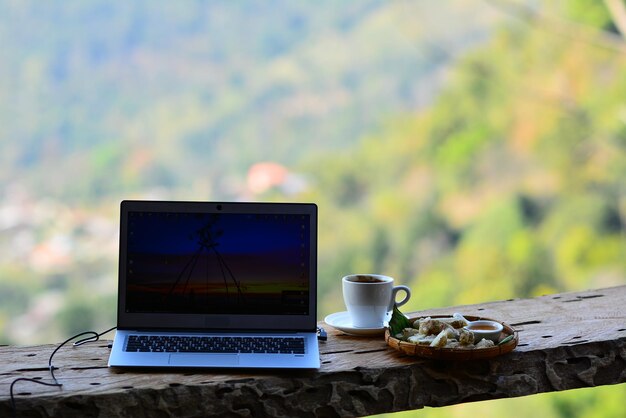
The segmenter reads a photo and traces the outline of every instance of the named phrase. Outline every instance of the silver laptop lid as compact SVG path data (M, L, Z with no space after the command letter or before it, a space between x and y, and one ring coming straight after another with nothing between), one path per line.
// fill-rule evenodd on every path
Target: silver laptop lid
M121 206L120 231L118 329L222 330L259 331L285 330L314 332L316 328L317 256L317 205L308 203L179 202L154 201L122 201Z

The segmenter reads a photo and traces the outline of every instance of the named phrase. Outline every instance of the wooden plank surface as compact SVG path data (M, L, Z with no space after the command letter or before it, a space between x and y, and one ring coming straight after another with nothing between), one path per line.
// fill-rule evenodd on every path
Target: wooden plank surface
M321 368L317 371L299 371L143 370L139 371L107 368L110 341L102 341L77 347L65 346L55 356L56 375L62 387L47 387L28 382L18 382L15 387L17 412L19 417L73 417L106 416L135 417L168 416L187 417L208 416L360 416L432 406L443 406L473 401L517 396L626 382L626 285L613 288L429 310L411 314L417 316L460 313L492 318L506 322L519 332L520 344L513 352L493 359L467 362L441 362L406 356L388 347L382 336L370 338L349 336L320 322L328 332L328 341L320 342ZM57 345L43 345L31 347L0 347L0 416L11 416L9 387L14 378L25 377L51 382L47 359Z

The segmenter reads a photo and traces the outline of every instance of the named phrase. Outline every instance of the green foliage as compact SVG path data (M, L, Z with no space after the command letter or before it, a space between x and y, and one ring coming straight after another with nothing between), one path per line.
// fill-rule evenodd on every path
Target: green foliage
M30 294L36 290L26 282L22 282L15 280L10 281L6 280L0 281L0 305L5 312L18 312L25 307L30 299Z
M60 311L57 317L57 320L61 328L62 334L70 336L85 331L94 329L95 313L92 306L87 303L78 301L73 301L67 307Z
M403 329L412 327L408 319L398 308L394 303L392 316L389 322L390 334L394 336L402 332Z
M278 0L266 3L204 2L182 5L166 1L140 1L129 4L72 1L54 6L31 1L4 4L0 20L0 48L3 52L3 76L0 82L0 137L10 139L0 141L1 182L20 181L51 196L74 202L89 202L105 197L126 195L150 189L183 190L195 185L221 198L236 198L232 178L240 179L253 162L271 160L295 166L311 153L345 150L382 123L387 114L411 107L423 94L412 86L412 80L435 81L438 73L451 59L440 55L435 61L425 60L419 52L428 49L431 40L421 36L422 31L431 32L440 48L462 49L489 30L483 21L462 21L456 26L454 39L442 29L447 15L456 11L455 6L443 5L415 30L412 15L424 13L425 6L375 0L313 3ZM346 191L353 190L350 177L346 178Z
M353 258L339 260L346 272L361 271L367 264L412 285L417 296L407 307L420 308L533 295L621 283L626 275L626 250L624 243L623 179L626 168L622 103L624 80L618 75L626 72L626 59L617 53L526 27L514 26L502 30L483 48L471 53L455 67L449 87L441 93L433 106L410 121L401 120L362 142L347 158L324 158L324 172L308 171L317 182L324 203L333 207L333 232L342 237L337 254L355 253ZM357 256L372 251L369 263ZM363 245L364 240L374 240L369 248ZM587 7L573 2L567 7ZM342 229L354 224L355 230Z
M513 415L517 418L533 418L539 415L543 418L615 418L623 416L623 400L626 395L626 384L603 386L558 392L545 393L527 397L517 398L511 398L482 402L475 402L440 408L427 408L417 411L409 411L392 414L378 415L379 418L388 417L407 418L411 417L428 418L463 417L497 417Z
M117 299L115 294L91 294L84 291L82 292L71 292L68 294L63 307L56 314L55 323L58 328L58 334L68 337L86 331L102 332L115 324L116 301Z
M565 3L565 7L566 17L570 18L578 22L594 27L608 30L614 28L611 18L606 6L603 1L589 0L571 0L566 2Z

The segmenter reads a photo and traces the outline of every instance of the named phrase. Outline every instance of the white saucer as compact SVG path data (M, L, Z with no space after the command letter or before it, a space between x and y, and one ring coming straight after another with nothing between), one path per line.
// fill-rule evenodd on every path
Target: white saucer
M383 334L386 326L374 328L359 328L353 327L350 317L347 311L344 311L331 314L325 317L324 321L332 327L351 335L362 336L374 336Z

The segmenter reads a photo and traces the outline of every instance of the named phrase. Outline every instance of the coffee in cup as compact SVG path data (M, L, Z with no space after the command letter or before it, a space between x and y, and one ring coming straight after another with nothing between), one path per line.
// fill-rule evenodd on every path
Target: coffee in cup
M352 322L352 325L356 328L379 328L383 326L393 308L394 303L398 306L405 304L409 299L411 294L409 287L401 285L394 287L394 279L388 276L373 274L353 274L342 277L342 285L344 301ZM396 302L396 294L401 290L405 292L405 298L399 302Z

